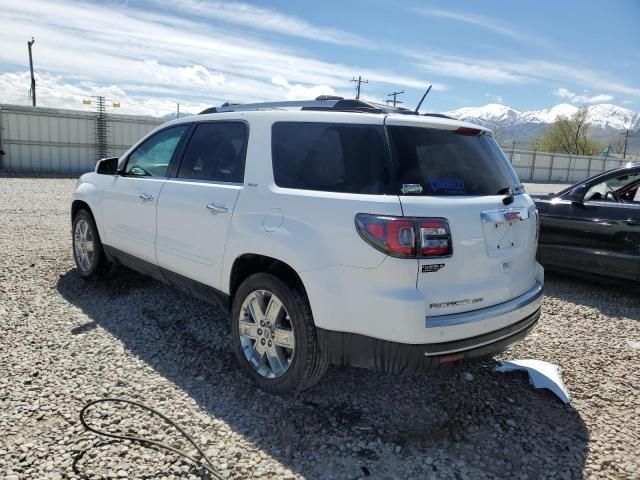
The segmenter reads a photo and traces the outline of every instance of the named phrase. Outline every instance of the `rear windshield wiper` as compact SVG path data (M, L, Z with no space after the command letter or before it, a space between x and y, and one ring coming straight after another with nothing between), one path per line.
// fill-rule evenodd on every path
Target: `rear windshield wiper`
M506 194L507 196L506 197L502 199L503 204L508 205L512 203L513 203L515 195L515 190L513 186L509 186L499 190L497 193L499 195Z

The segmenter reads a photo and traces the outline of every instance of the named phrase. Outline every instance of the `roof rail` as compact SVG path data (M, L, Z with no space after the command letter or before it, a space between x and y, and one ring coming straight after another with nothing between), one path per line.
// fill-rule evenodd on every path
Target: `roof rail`
M202 114L229 112L265 110L297 108L304 110L335 111L369 113L414 113L410 110L398 107L352 99L346 99L336 96L321 95L314 100L301 100L269 102L241 104L233 104L226 102L219 107L210 107L200 112Z
M245 111L272 110L295 108L306 111L323 111L346 112L365 113L388 114L399 114L418 115L415 111L400 107L379 103L363 101L358 99L346 99L336 96L322 95L313 100L299 100L255 103L239 104L226 102L219 107L209 107L198 114L202 114ZM441 114L432 114L428 113L423 115L436 117L451 118Z

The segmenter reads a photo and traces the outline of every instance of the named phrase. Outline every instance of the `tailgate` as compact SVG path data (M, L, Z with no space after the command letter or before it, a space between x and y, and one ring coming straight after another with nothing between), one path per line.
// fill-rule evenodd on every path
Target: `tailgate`
M453 251L448 258L419 259L417 287L424 295L426 316L438 316L480 309L508 301L525 293L535 285L537 269L535 259L537 243L536 234L536 210L528 196L518 195L512 204L507 207L501 201L502 197L468 197L449 198L401 197L404 214L409 216L426 217L443 217L447 219L450 227Z

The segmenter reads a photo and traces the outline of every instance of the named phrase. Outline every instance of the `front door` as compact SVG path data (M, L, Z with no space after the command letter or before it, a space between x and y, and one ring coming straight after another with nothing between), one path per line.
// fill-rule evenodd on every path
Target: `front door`
M246 123L239 121L202 122L197 125L188 143L176 176L167 180L161 192L158 204L156 251L159 267L215 288L220 286L221 267L228 233L236 201L243 187L245 157L248 132Z
M640 173L632 171L610 177L588 186L585 196L581 202L560 199L550 202L543 218L543 234L540 245L540 255L543 263L606 275L634 280L638 278L638 266L640 259L640 204L633 200L640 177ZM628 198L630 188L633 194Z
M109 186L105 188L103 196L104 244L155 265L156 209L157 201L166 178L169 165L183 134L190 126L181 125L163 130L153 135L143 142L128 156L122 174L114 176Z

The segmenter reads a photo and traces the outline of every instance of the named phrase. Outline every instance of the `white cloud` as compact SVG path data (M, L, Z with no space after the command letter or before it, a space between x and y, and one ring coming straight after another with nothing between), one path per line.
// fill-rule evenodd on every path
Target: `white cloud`
M564 88L559 88L555 90L554 89L553 94L561 98L568 99L573 103L590 104L600 103L610 101L615 97L605 94L594 95L594 96L579 95Z
M525 83L530 80L527 76L502 68L493 65L489 62L475 61L477 62L468 62L455 57L433 56L422 56L420 62L417 66L431 73L444 76L495 84L518 84Z
M322 42L363 47L371 47L370 42L357 35L337 29L314 26L306 21L297 17L283 14L273 10L245 3L233 2L189 0L174 0L169 3L162 0L152 0L157 5L183 14L185 13L199 17L227 22L256 29L290 36L294 36Z
M169 98L149 98L133 97L127 93L126 88L113 85L98 85L88 81L84 81L77 85L67 83L62 77L49 74L36 74L38 104L44 106L52 108L64 108L76 110L95 111L95 103L89 106L83 105L83 100L99 95L104 96L111 100L117 100L120 104L120 108L113 108L111 102L107 102L107 110L114 113L160 116L175 112L177 103ZM20 104L27 104L28 99L27 92L30 82L30 75L28 71L0 74L0 99L1 103ZM185 112L196 113L212 105L202 102L187 102L181 101L181 111ZM43 105L42 98L46 99Z
M0 8L3 12L3 27L0 31L0 65L24 65L24 31L37 38L34 50L36 72L52 74L60 84L79 85L82 80L95 85L115 85L126 86L125 94L134 99L161 96L169 100L179 99L183 102L217 104L227 101L261 101L281 98L284 90L290 97L349 88L349 80L359 72L379 88L385 85L396 87L424 87L424 80L406 75L400 75L381 69L370 69L318 60L271 43L261 37L166 14L152 13L120 5L115 7L61 0L54 3L44 0L22 0L18 2L0 0ZM278 74L290 84L288 88L271 82ZM46 107L49 96L43 92L38 95L41 104ZM0 101L7 102L10 97L6 90L0 90ZM20 84L13 88L19 90L24 87ZM50 97L58 103L59 97Z
M485 93L484 96L491 99L495 102L500 104L504 104L504 100L502 96L498 95L494 95L490 93Z
M457 78L491 84L523 84L544 81L551 81L555 82L564 81L590 88L597 88L624 95L640 97L640 88L629 86L611 78L606 74L578 66L538 60L526 60L510 61L432 53L426 54L420 51L408 49L399 50L406 57L413 60L418 67L435 75Z
M311 86L311 87L298 84L291 85L282 75L277 75L272 78L272 84L282 88L283 92L283 97L287 100L296 100L313 99L321 95L336 95L335 90L329 86L323 85Z
M488 17L463 13L447 10L431 8L417 8L413 10L423 15L435 18L442 18L472 25L522 42L543 45L548 44L544 39L530 35L526 35L521 32L504 25Z

